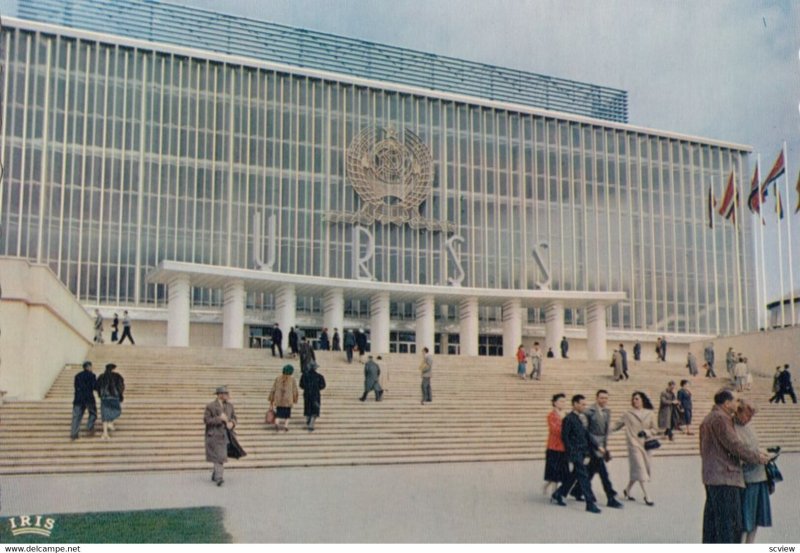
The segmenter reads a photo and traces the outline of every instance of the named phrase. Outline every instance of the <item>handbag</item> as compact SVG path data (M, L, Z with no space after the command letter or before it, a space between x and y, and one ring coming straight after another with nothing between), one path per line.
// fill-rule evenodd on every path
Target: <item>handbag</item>
M265 423L270 425L274 425L275 423L276 416L274 408L270 407L267 411L265 417Z
M653 438L646 440L644 443L644 448L646 451L650 451L661 447L661 444L658 439L654 438Z
M227 456L232 459L239 459L246 456L247 454L238 442L236 438L236 434L227 428L226 430L228 437L227 452Z

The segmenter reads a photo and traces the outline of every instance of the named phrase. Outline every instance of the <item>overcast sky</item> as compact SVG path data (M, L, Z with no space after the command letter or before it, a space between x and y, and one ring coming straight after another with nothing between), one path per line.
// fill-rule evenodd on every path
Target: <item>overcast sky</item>
M629 120L631 124L751 145L762 157L762 175L767 173L785 140L787 144L790 194L782 199L788 215L798 203L795 184L800 166L800 3L789 1L733 1L717 0L664 2L652 0L337 0L170 0L182 4L424 51L624 89L629 92ZM794 281L800 284L800 213L792 218ZM778 255L767 256L767 273L772 275L767 299L779 297ZM788 221L783 222L785 288L788 295ZM777 240L775 217L771 212L764 241L768 244Z

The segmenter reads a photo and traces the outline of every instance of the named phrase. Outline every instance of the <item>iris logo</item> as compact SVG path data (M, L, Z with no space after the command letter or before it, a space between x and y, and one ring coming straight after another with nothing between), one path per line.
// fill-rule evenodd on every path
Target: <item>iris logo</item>
M22 516L9 518L10 529L13 536L26 535L30 534L50 537L56 521L52 518L45 518L41 515L26 515Z

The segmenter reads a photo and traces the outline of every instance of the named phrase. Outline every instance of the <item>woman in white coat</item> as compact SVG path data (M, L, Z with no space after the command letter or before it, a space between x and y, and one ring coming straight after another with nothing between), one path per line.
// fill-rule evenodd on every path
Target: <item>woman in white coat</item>
M624 497L631 501L636 500L630 494L634 484L638 482L644 495L644 501L649 506L654 506L653 502L648 495L645 483L650 481L651 475L651 452L645 449L645 442L657 435L659 430L651 401L643 392L637 391L632 394L631 403L632 409L625 413L620 420L613 427L613 432L624 428L627 442L630 475L628 484L623 492Z

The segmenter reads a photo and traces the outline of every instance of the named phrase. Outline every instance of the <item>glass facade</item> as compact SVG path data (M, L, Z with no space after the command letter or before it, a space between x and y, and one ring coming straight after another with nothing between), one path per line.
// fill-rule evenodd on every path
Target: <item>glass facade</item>
M429 92L409 93L386 86L362 86L345 76L337 80L275 69L264 63L234 64L220 56L188 57L165 46L145 48L111 36L101 40L67 28L42 27L17 20L3 27L3 126L0 141L6 173L0 188L0 255L20 256L46 263L81 301L89 305L123 305L164 308L166 287L147 283L146 274L164 259L254 269L254 215L274 217L275 272L353 279L357 225L328 220L331 213L356 213L364 204L345 171L348 148L361 130L371 127L413 132L429 149L433 162L433 181L417 211L426 223L453 225L451 232L376 222L366 228L374 239L374 253L365 264L375 280L441 286L463 268L463 286L497 289L533 289L544 273L530 255L535 247L555 290L625 291L629 300L608 309L608 330L725 334L756 327L751 218L739 206L739 229L717 217L714 230L708 229L707 198L712 185L718 198L731 170L740 189L746 187L747 148L585 118L563 116ZM194 306L220 306L221 291L194 289ZM300 311L320 314L320 298L297 298ZM347 301L347 309L361 317L369 313L369 302ZM271 308L271 298L249 294L249 308ZM583 310L567 310L567 325L584 326ZM413 306L392 304L393 315L407 319ZM481 307L483 320L499 320L497 308ZM531 309L527 321L543 323L544 313ZM447 249L451 237L461 238L454 250Z

